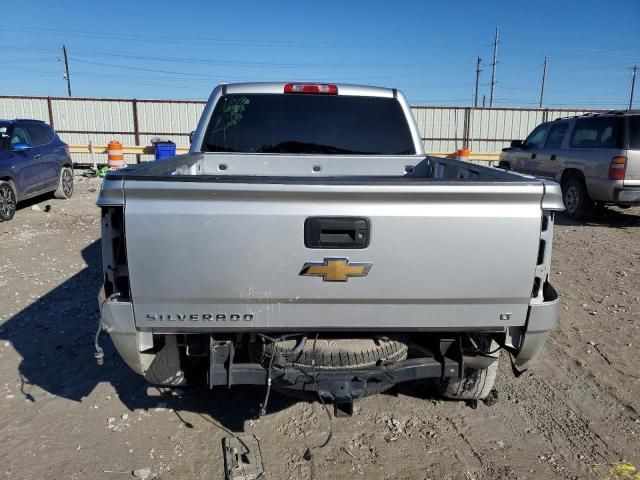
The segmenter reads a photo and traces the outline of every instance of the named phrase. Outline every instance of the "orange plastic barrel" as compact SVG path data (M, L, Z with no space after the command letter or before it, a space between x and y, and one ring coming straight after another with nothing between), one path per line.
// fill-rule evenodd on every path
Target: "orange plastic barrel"
M457 150L457 159L460 160L465 161L469 161L469 156L470 152L469 150L465 148L462 148Z
M114 140L108 143L108 169L119 169L125 166L123 150L123 145L119 142Z

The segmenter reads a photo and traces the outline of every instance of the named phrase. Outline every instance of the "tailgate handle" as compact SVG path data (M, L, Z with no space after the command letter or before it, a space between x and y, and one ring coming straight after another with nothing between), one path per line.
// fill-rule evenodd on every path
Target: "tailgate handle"
M370 227L368 219L359 217L310 217L305 220L305 237L304 239L306 248L347 249L362 249L368 247L370 236Z

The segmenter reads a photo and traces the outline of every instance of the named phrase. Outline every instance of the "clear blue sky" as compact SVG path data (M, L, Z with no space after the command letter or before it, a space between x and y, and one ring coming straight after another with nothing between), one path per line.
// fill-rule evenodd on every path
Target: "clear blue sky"
M63 1L3 1L0 18L0 64L2 68L0 95L66 95L61 50L63 43L68 47L74 96L161 98L206 98L215 84L224 81L310 80L359 83L397 87L405 92L413 104L470 104L473 91L476 55L482 58L480 97L486 93L488 102L493 37L496 24L500 26L495 104L501 106L534 106L538 102L544 55L549 57L545 106L623 107L628 101L632 65L640 63L640 0L542 0L530 2L508 0L444 1L256 1L103 1L71 0ZM640 74L634 104L640 107Z

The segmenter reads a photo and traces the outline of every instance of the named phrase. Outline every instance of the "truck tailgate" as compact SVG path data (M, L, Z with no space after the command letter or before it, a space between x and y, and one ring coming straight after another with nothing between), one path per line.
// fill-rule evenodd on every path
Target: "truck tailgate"
M174 332L233 330L289 331L318 330L447 330L524 325L531 295L540 239L542 183L436 182L333 182L311 183L299 179L285 182L125 181L125 221L130 285L136 325L143 330ZM306 218L342 216L369 218L371 243L364 249L314 249L305 247L304 234ZM323 281L322 276L300 276L305 262L323 262L327 257L372 264L368 275L337 282Z

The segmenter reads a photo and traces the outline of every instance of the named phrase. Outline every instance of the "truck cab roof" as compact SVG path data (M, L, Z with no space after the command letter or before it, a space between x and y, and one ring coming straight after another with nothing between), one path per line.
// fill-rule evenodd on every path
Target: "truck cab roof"
M222 84L223 93L234 94L245 94L249 93L256 94L262 93L267 94L281 94L285 93L285 85L329 85L337 87L337 95L364 96L392 98L398 95L397 89L349 84L338 84L327 82L253 82L249 83L238 83Z

